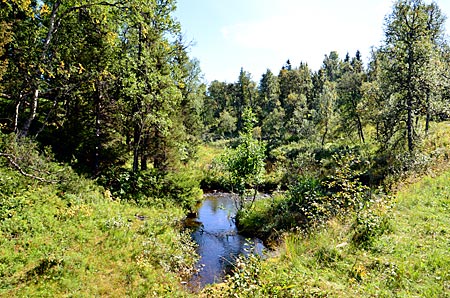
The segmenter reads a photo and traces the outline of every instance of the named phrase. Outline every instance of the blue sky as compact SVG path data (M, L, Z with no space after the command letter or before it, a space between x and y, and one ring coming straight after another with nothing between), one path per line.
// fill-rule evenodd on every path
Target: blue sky
M180 22L187 41L193 41L189 55L198 59L206 81L216 80L231 82L236 81L241 67L252 74L253 80L258 81L269 67L276 75L288 58L295 67L303 61L307 63L313 70L317 70L321 65L325 54L336 50L343 59L348 51L353 56L358 49L367 62L371 47L379 47L383 38L383 29L384 17L391 12L393 0L231 0L178 0L175 16ZM450 16L450 0L436 0L438 5L446 16ZM447 34L450 33L449 19L446 23Z

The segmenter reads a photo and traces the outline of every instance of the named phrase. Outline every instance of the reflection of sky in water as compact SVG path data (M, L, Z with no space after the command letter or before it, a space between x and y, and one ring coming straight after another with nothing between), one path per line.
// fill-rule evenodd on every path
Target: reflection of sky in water
M259 239L249 240L237 234L237 230L233 220L236 210L233 200L229 194L205 195L205 199L198 212L198 221L202 224L192 235L193 239L198 243L198 253L201 257L199 264L200 271L198 275L194 277L190 283L204 285L220 281L226 268L230 266L234 257L240 254L246 254L253 250L262 255L263 245Z

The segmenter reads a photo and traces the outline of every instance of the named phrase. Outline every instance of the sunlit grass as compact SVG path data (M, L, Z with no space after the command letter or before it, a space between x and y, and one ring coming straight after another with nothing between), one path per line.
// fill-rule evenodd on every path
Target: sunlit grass
M184 216L183 211L179 208L167 206L163 209L155 207L143 208L130 204L113 200L108 193L97 187L91 182L78 177L79 192L75 191L62 192L52 185L34 185L30 188L24 187L15 192L14 196L6 197L0 196L2 200L0 228L0 297L136 297L140 296L161 297L172 296L177 297L190 296L183 288L182 281L186 280L196 261L194 248L188 234L180 234L180 222ZM2 185L14 181L19 185L25 185L26 181L16 173L1 167Z
M368 247L360 247L354 243L353 219L348 217L345 221L331 220L324 229L307 236L296 233L288 233L284 238L283 244L265 260L258 265L259 276L251 295L244 295L239 297L268 297L277 295L279 297L450 297L450 256L449 252L450 242L450 170L437 177L426 177L416 183L406 186L395 196L392 211L384 205L375 205L373 212L390 216L390 230L379 236ZM238 294L240 290L223 286L207 290L218 295L224 292ZM261 213L266 210L262 201L255 206ZM245 273L239 278L245 280Z
M223 151L225 147L222 143L211 143L207 144L203 144L198 147L197 151L196 156L193 160L188 163L188 168L201 172L207 171L212 162L214 158L220 155Z

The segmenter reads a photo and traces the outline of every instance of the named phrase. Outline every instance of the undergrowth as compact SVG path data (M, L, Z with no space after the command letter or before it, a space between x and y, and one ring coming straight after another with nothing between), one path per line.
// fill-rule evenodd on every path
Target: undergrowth
M189 279L197 259L194 245L189 234L181 232L181 222L185 215L183 210L173 204L165 204L163 208L156 205L149 205L144 208L132 202L121 201L109 191L74 173L69 167L52 162L52 157L38 153L31 143L13 146L11 142L2 142L2 152L8 152L17 164L13 165L8 158L0 158L0 297L7 297L145 297L185 297L190 295L184 288L183 283ZM18 166L23 172L19 173Z

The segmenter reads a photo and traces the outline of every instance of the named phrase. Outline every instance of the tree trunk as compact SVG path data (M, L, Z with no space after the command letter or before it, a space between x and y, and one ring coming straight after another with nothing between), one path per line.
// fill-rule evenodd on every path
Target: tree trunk
M139 147L140 139L140 132L139 125L135 124L134 129L133 148L133 173L137 173L139 170L139 153L140 145Z
M29 116L25 122L23 127L19 135L23 137L27 136L29 130L32 123L36 116L37 112L39 93L39 86L38 82L42 74L40 69L38 68L33 88L34 88L33 95L31 103L31 108ZM45 41L44 42L42 51L41 56L39 62L41 64L45 64L44 60L47 54L52 37L56 30L55 28L56 16L61 2L60 0L55 2L51 13L49 26Z
M358 114L357 118L358 130L358 132L359 136L362 143L364 144L365 142L364 134L361 119Z
M409 91L408 93L407 104L407 133L408 149L410 154L412 154L414 149L413 134L413 124L412 105L412 93L411 95Z
M97 97L95 103L95 137L94 170L94 177L98 175L100 171L100 159L101 141L100 137L101 133L101 104L103 100L103 89L102 82L98 82L97 85Z
M426 105L426 119L425 130L426 134L428 134L429 128L429 124L431 119L430 108L429 90L427 90Z
M140 126L136 123L134 127L133 148L133 173L137 173L139 170L139 156L142 150L140 144L142 136L142 122ZM139 24L139 29L138 27L139 32L138 47L138 58L139 66L141 66L142 58L142 24ZM133 116L141 112L142 103L139 98L136 98L136 103L134 106ZM137 72L138 79L141 75L141 72Z
M20 93L19 98L19 100L16 105L15 109L14 122L14 132L17 133L19 132L18 123L19 114L21 102L22 100L22 96Z
M154 143L155 141L155 150L153 154L153 163L155 168L164 173L168 171L168 164L167 147L166 143L164 139L164 135L163 137L160 132L156 128Z
M326 136L328 132L328 119L325 124L325 128L324 135L323 133L321 144L323 148L325 142Z
M413 76L414 70L413 72L414 63L413 54L414 52L410 43L408 46L408 60L407 64L408 68L407 85L407 95L406 102L407 108L406 106L407 112L407 135L408 149L410 154L412 154L414 149L413 136L413 117L412 113L413 109L413 81Z
M25 122L21 131L20 132L19 136L22 137L26 137L30 128L32 123L36 116L38 103L39 94L39 90L37 86L34 91L33 96L31 103L30 113L29 116Z
M148 135L145 135L143 138L141 149L141 171L146 171L148 168L148 150L147 152L148 147L149 139Z

